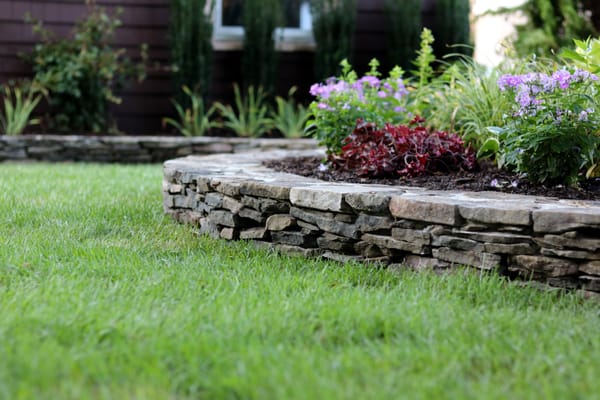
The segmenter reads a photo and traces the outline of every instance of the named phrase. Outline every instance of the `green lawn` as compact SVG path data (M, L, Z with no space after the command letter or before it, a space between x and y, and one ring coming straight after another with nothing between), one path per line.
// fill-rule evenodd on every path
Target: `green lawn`
M510 285L494 277L460 274L440 277L428 274L399 273L282 256L242 243L227 243L196 236L191 228L174 223L163 215L161 204L161 167L64 164L0 164L0 399L438 399L493 398L579 399L600 397L600 303Z

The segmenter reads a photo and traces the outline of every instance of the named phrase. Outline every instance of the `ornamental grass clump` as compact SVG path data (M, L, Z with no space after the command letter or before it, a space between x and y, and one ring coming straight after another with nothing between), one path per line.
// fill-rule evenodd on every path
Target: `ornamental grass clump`
M339 153L345 139L353 130L359 118L382 127L387 123L396 124L406 121L407 115L405 105L405 98L408 93L402 78L403 72L401 68L395 67L389 74L388 78L382 78L377 69L379 65L376 59L370 62L371 70L364 76L360 78L345 59L341 64L343 70L341 77L328 79L324 84L314 84L310 89L310 93L318 99L309 104L312 117L307 123L307 130L325 146L329 154Z
M572 184L576 183L583 168L592 165L598 150L599 142L600 116L597 109L598 77L590 72L578 69L571 71L563 69L550 74L535 72L518 75L507 74L500 77L498 84L500 89L513 100L513 111L506 116L504 126L491 130L497 134L498 165L526 175L531 182L547 184Z

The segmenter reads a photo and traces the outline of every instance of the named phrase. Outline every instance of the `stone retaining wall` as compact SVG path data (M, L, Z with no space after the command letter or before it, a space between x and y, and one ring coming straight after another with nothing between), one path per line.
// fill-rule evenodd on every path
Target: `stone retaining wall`
M85 136L73 135L69 136L51 135L25 135L21 136L0 136L0 161L25 161L29 160L58 162L63 161L140 163L163 162L168 159L194 154L236 153L246 151L264 151L272 149L314 149L317 145L315 141L310 139L261 139L206 137L129 136Z
M165 162L163 187L165 212L181 222L197 225L201 233L230 240L253 240L275 247L281 251L323 257L344 262L350 260L382 264L400 268L446 270L458 265L465 265L484 270L496 270L511 277L539 281L555 287L580 290L586 295L597 296L600 292L600 202L574 201L487 192L463 192L437 191L405 187L330 183L272 171L261 165L261 160L316 153L275 151L251 155L188 157Z

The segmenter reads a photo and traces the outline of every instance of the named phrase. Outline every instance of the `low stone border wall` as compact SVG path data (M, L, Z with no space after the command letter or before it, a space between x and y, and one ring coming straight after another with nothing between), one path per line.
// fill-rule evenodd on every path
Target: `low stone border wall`
M342 261L352 260L377 263L402 268L445 270L457 265L465 265L484 270L496 270L511 277L539 281L555 287L580 290L586 295L598 296L600 292L600 202L575 201L488 192L459 192L426 190L418 188L331 183L284 173L277 173L261 165L262 160L289 156L312 155L316 152L291 152L274 151L253 155L243 154L198 157L194 156L168 161L164 165L164 211L180 222L198 225L200 233L231 240L255 240L275 247L281 251Z
M193 154L236 153L246 151L265 151L273 149L288 149L292 150L307 149L313 149L317 147L316 141L309 139L263 139L204 137L127 136L85 136L73 135L69 136L51 135L24 135L22 136L0 136L0 161L25 161L29 160L58 162L63 161L138 163L163 162L168 159Z

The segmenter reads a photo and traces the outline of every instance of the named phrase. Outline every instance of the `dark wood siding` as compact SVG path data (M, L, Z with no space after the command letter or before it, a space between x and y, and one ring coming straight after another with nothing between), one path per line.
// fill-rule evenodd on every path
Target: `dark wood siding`
M0 81L31 75L30 67L19 58L18 54L30 52L37 38L33 36L31 29L23 20L26 13L30 13L34 18L44 21L45 25L60 34L67 35L74 23L87 13L83 0L0 0ZM123 8L122 20L123 24L116 32L114 44L117 48L125 47L132 56L138 53L140 43L147 43L150 48L150 59L165 67L169 62L169 51L167 38L169 17L169 0L98 0L97 4L113 10L118 6ZM148 134L161 132L161 117L174 112L170 100L173 90L169 75L164 68L156 68L149 71L147 79L141 84L134 83L122 93L123 103L112 108L120 129L131 134ZM387 25L383 5L385 0L359 0L353 62L358 72L365 72L370 58L377 57L386 68L385 30ZM314 79L313 54L309 51L296 52L284 52L280 54L277 92L285 96L290 86L297 85L300 99L308 100L307 92ZM240 82L240 51L219 51L214 54L212 100L230 101L232 96L232 82ZM425 25L433 0L425 0Z

